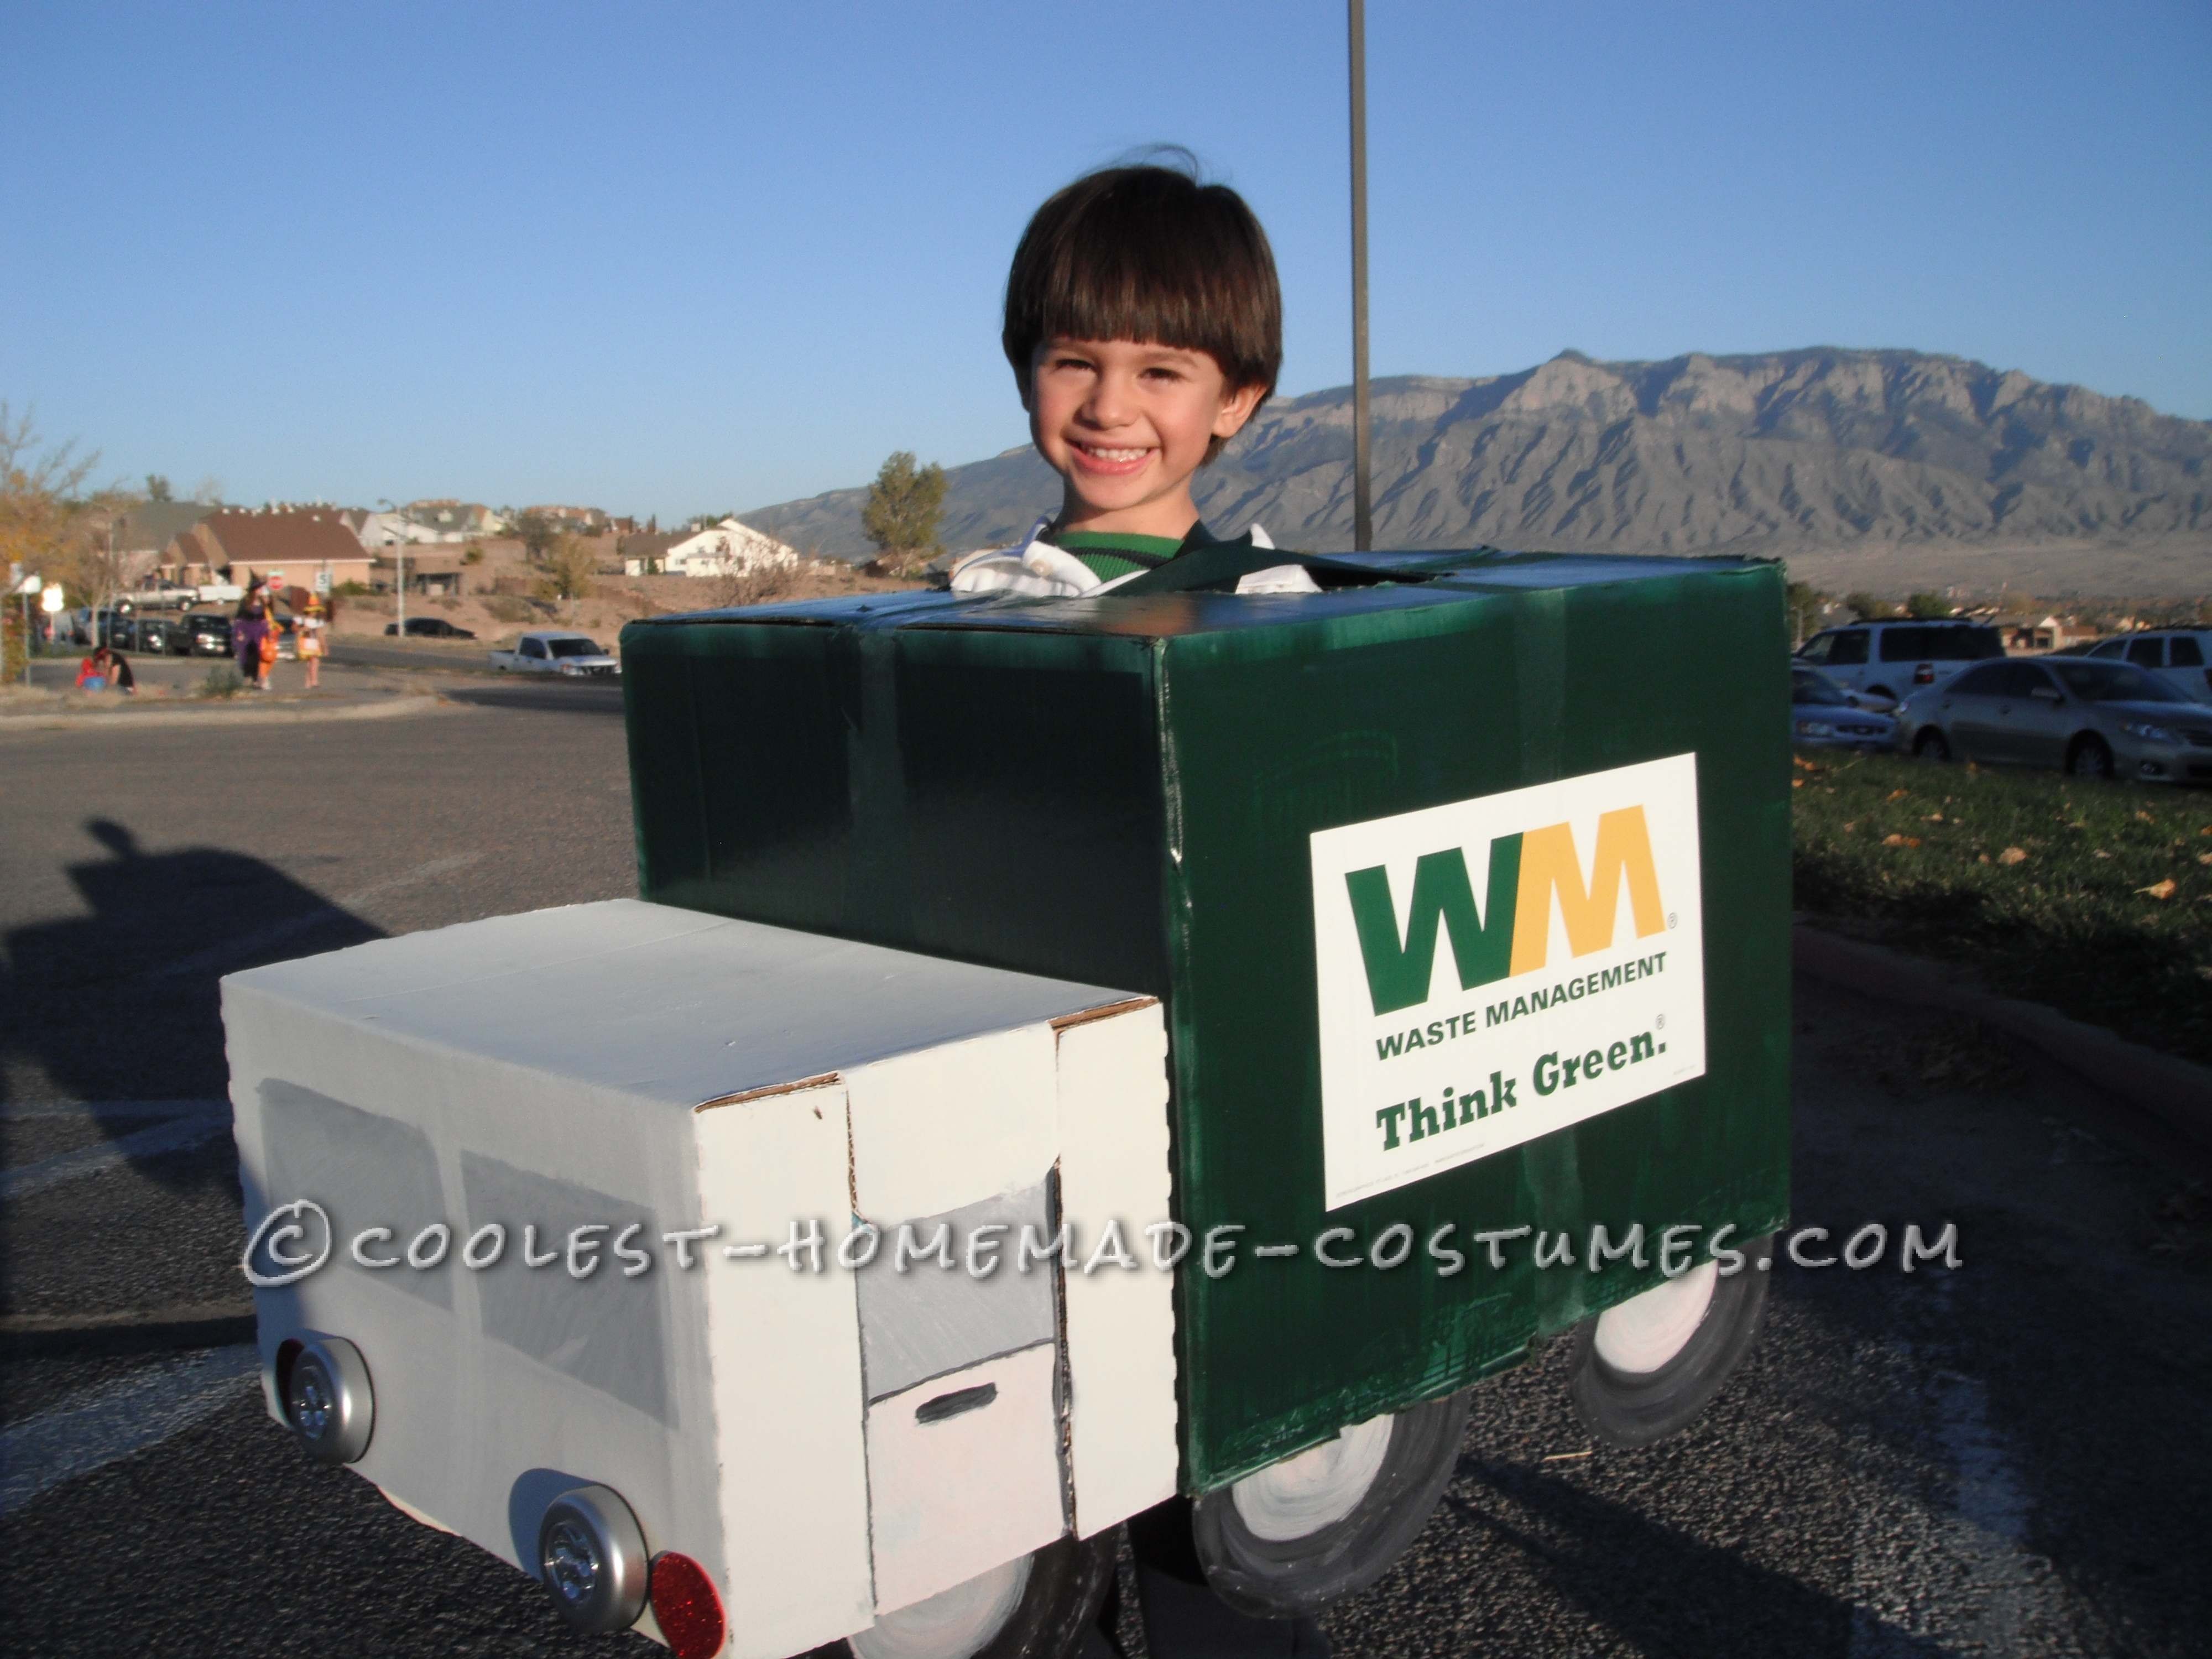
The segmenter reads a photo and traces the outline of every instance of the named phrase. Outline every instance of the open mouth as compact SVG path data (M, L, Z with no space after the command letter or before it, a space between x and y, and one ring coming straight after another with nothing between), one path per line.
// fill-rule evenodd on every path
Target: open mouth
M1139 470L1153 453L1150 447L1109 446L1072 441L1070 449L1078 464L1085 471L1109 476L1125 475Z

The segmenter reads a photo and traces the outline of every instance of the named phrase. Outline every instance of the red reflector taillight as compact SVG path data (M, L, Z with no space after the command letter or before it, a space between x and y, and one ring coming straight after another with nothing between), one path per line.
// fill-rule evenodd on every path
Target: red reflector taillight
M726 1637L726 1620L718 1593L705 1570L691 1558L670 1551L655 1558L651 1567L649 1600L656 1621L677 1659L709 1659L722 1649Z
M1917 667L1914 677L1914 683L1917 684L1932 684L1935 678L1935 672L1932 665L1923 664Z

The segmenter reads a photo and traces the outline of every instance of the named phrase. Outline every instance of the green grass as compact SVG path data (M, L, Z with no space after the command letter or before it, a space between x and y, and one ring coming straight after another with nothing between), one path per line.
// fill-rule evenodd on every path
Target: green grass
M2212 794L2077 781L2053 772L1999 771L1881 757L1840 758L1810 751L1798 756L1793 775L1796 907L1815 918L1913 953L1968 964L1991 989L2048 1005L2137 1041L2200 1061L2212 1061ZM2142 890L2172 882L2167 896Z

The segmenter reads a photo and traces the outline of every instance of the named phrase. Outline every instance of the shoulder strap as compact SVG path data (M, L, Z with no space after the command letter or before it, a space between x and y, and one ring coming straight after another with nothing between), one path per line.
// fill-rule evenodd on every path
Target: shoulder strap
M1390 582L1425 580L1433 573L1414 562L1383 565L1255 546L1242 542L1198 546L1154 568L1126 579L1113 590L1119 595L1232 589L1244 575L1290 564L1305 568L1322 589L1375 586Z

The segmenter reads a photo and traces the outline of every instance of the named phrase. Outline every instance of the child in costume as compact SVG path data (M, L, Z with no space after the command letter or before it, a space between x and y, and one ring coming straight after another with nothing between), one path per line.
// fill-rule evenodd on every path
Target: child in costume
M1281 300L1271 251L1259 222L1237 192L1170 167L1140 164L1090 173L1053 196L1035 215L1018 246L1007 283L1002 339L1039 453L1063 480L1062 506L1015 547L969 556L951 571L953 592L1061 597L1103 592L1198 547L1221 544L1198 519L1191 480L1247 423L1273 390L1281 359ZM1304 568L1287 565L1244 576L1238 592L1315 592ZM1265 532L1255 525L1236 544L1272 549Z
M1277 273L1264 232L1241 197L1177 169L1147 165L1113 167L1080 178L1043 204L1019 241L1007 283L1002 339L1039 453L1062 479L1062 504L1017 547L975 554L955 565L950 584L956 592L1072 598L1105 592L1199 548L1223 545L1198 518L1191 480L1241 430L1273 390L1281 359L1281 307ZM1208 1592L1191 1542L1189 1506L1180 1498L1129 1521L1146 1641L1156 1659L1327 1659L1328 1643L1313 1620L1249 1619ZM1243 576L1237 592L1317 592L1304 567L1288 563ZM1085 1656L1100 1655L1117 1617L1112 1595L1099 1626L1087 1636ZM1271 550L1266 532L1255 525L1229 544Z

